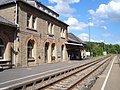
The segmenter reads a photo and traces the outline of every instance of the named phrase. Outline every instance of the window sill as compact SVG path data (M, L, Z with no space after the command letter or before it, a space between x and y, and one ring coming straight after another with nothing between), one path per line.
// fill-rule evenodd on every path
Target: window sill
M28 58L28 62L34 62L36 60L32 57L30 58Z
M53 34L47 34L48 36L53 37L55 35Z
M61 39L65 39L65 37L61 37Z
M11 62L11 60L0 59L1 62Z
M26 27L27 29L33 31L37 32L37 30L33 28Z

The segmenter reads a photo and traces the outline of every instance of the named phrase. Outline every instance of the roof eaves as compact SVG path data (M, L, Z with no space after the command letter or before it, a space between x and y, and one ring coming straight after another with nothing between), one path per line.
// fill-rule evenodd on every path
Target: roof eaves
M16 1L20 1L26 4L27 4L32 7L40 11L49 16L53 18L61 23L65 24L66 26L70 26L69 25L58 19L54 17L53 17L50 15L46 13L34 6L22 0L18 0Z
M17 28L17 25L13 25L8 23L0 22L0 24L9 26L15 28Z
M0 24L5 25L12 27L15 27L16 29L17 25L11 22L0 16Z
M18 0L0 0L0 6L2 6L12 3L14 3Z
M22 2L38 10L44 13L45 14L46 14L51 17L58 21L60 21L58 22L65 24L68 28L69 25L54 17L53 17L50 15L37 8L36 7L31 5L25 1L24 0L0 0L0 2L4 1L2 2L4 3L0 3L0 7L11 3Z
M42 6L56 14L58 17L59 15L59 14L47 7L38 1L36 0L34 0Z

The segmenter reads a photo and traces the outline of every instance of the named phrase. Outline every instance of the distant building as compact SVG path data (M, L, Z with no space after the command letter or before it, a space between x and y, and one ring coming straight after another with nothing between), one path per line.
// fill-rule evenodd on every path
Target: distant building
M105 51L104 50L103 55L107 55L107 52Z
M59 14L58 14L45 6L37 1L35 0L0 0L0 26L0 60L1 64L4 60L7 63L5 64L11 63L15 64L17 66L23 67L41 65L39 64L46 63L61 62L67 60L68 60L68 55L65 43L67 40L67 29L68 25L58 19L59 18Z
M86 48L87 48L85 43L79 38L72 33L68 33L68 38L67 42L65 42L67 49L70 61L71 60L75 60L78 59L76 60L84 59L86 56Z

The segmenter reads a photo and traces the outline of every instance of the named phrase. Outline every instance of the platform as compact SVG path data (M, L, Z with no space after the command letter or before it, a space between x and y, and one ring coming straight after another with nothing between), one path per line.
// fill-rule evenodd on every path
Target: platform
M92 61L96 59L89 59L87 60L81 60L77 61L79 60L75 61L76 60L72 61L59 62L52 64L54 63L50 64L42 64L38 66L25 68L21 68L11 69L0 72L0 88L3 88L8 86L13 85L17 83L20 83L24 81L30 80L34 78L41 77L45 75L54 73L61 70L68 69L71 67L75 67L76 65L76 67Z
M91 90L120 90L120 61L117 57L116 55L114 58L106 69L103 73L104 74L99 75L98 77L99 77L96 82L93 86Z

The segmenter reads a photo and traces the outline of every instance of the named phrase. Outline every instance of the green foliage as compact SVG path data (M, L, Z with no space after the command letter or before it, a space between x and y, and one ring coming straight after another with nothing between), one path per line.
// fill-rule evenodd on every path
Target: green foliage
M93 57L94 56L99 56L103 55L103 52L106 51L108 55L109 54L120 54L120 45L116 44L115 45L109 44L104 44L102 41L101 43L95 42L86 42L87 46L88 46L87 51L90 51Z

